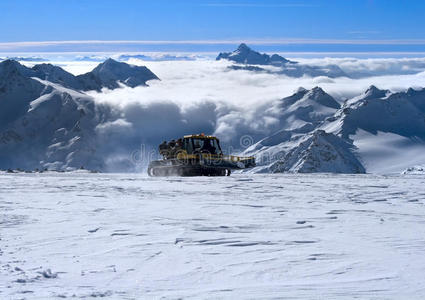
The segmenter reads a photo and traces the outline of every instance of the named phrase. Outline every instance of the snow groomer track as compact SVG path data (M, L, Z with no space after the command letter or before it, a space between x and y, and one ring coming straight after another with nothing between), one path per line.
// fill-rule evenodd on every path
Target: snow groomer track
M46 173L40 174L3 174L0 179L0 299L38 299L103 297L112 299L203 298L262 298L285 297L293 299L423 299L425 295L423 280L425 272L425 176L402 175L388 176L360 175L235 175L231 177L157 178L131 174Z

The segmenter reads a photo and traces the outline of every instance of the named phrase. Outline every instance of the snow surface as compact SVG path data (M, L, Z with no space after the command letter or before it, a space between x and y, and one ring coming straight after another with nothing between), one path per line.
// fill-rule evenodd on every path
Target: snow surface
M410 166L423 163L425 160L425 142L417 139L413 140L396 134L390 133L379 132L375 135L359 129L356 134L352 137L354 141L354 145L358 148L357 152L360 157L363 164L369 173L379 173L381 174L396 173Z
M423 275L425 270L425 205L424 176L329 175L325 174L245 174L216 178L152 178L135 174L95 174L78 172L70 173L0 174L0 299L35 299L104 297L108 299L184 298L317 299L424 299Z

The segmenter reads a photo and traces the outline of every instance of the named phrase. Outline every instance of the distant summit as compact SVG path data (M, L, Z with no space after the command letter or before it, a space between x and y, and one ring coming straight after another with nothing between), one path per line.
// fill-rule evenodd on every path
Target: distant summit
M228 68L234 70L240 70L281 74L291 77L295 77L310 76L310 77L325 76L332 78L341 77L349 77L337 65L329 64L330 65L320 66L308 65L289 60L277 54L267 55L269 54L262 54L253 50L245 44L243 42L234 52L224 52L220 53L215 60L220 60L224 59L236 63ZM272 71L259 66L273 66L279 69Z
M257 65L275 65L279 66L283 64L294 63L286 59L279 55L275 54L271 56L257 52L248 47L245 43L241 43L235 51L231 52L222 52L217 56L216 60L226 59L237 63Z

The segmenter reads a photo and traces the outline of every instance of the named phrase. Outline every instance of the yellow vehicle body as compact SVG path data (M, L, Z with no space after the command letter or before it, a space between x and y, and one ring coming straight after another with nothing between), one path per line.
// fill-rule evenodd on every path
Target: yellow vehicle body
M182 138L175 141L169 141L167 148L164 143L160 145L160 153L164 156L162 160L153 161L149 164L148 173L151 176L168 176L172 175L189 176L199 176L203 175L212 176L221 176L230 175L232 169L243 169L255 166L255 157L243 157L231 155L223 155L218 138L214 136L201 134L194 134L192 135L186 135Z

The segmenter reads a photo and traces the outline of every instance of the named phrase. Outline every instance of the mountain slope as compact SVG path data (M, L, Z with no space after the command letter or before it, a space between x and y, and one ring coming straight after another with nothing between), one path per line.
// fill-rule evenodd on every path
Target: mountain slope
M12 60L6 60L0 63L0 130L5 127L8 123L12 122L17 118L25 113L28 108L31 101L46 92L45 86L28 76L31 72L31 70Z
M79 168L81 166L97 169L102 168L102 163L96 155L95 136L94 130L97 123L95 104L91 98L83 94L62 88L58 89L50 86L51 91L37 98L30 102L26 111L0 131L0 168L15 168L30 169L50 167L54 165L53 169Z
M317 130L310 134L304 136L300 139L298 144L285 154L284 158L277 161L269 166L269 170L273 173L280 172L313 173L318 172L343 173L365 173L365 169L352 151L354 146L346 141L330 133L321 130Z

